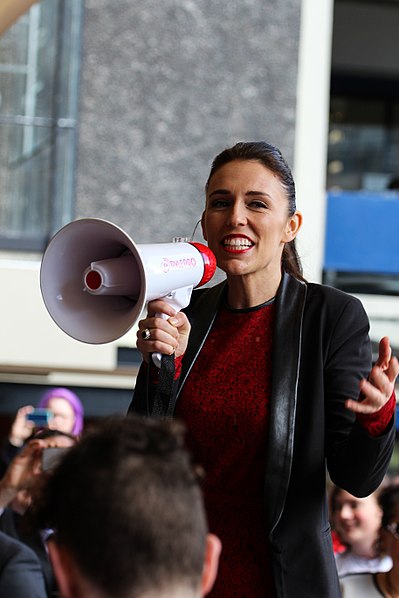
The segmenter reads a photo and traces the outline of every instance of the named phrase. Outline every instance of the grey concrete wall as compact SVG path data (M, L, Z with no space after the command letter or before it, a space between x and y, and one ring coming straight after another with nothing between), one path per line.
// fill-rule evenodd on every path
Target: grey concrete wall
M110 220L121 226L139 243L168 242L174 236L189 236L203 209L203 189L212 158L221 150L239 140L265 139L279 146L291 164L293 156L298 50L301 0L117 0L85 0L85 15L77 178L77 217L97 217Z

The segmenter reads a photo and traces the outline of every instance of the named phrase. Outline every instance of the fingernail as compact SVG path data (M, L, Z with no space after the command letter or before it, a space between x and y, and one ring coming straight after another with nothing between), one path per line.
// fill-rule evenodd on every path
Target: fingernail
M178 325L178 321L175 317L171 317L170 319L169 317L169 323L174 326L177 326Z

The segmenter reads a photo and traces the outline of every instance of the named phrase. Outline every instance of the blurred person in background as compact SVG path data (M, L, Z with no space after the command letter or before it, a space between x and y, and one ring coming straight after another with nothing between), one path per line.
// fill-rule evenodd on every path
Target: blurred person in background
M48 422L38 425L29 419L29 414L33 413L35 408L31 405L24 406L19 409L13 422L7 439L3 444L0 456L0 475L3 475L8 465L24 444L34 433L37 428L43 426L78 437L82 433L84 425L84 409L81 401L77 395L72 391L66 388L60 387L50 389L43 395L36 408L49 410L49 415Z
M35 497L55 463L64 452L76 443L76 437L50 429L42 429L37 432L33 439L27 441L19 452L10 463L4 475L0 480L0 531L21 542L33 550L38 559L41 573L46 589L46 597L51 598L56 598L58 590L50 561L48 555L46 542L50 531L37 528L31 519L30 513Z
M350 573L388 571L393 566L390 556L380 554L379 540L382 512L378 499L379 494L386 483L384 481L381 486L367 497L358 498L335 485L331 485L329 498L330 508L330 519L332 527L342 544L344 549L335 553L337 569L339 578Z
M392 560L392 567L388 571L373 573L366 573L350 574L340 579L341 589L343 598L382 598L399 598L399 485L396 481L382 488L378 498L379 504L382 510L382 516L379 539L381 553L386 555Z

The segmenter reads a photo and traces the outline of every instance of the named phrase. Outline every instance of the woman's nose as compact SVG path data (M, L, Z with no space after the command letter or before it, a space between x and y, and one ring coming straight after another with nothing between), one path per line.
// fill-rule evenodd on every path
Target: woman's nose
M56 415L52 415L54 416L50 418L48 427L53 430L57 430L60 422L60 418Z
M339 511L339 517L341 517L343 519L349 519L353 517L353 509L347 504L343 504L345 505L342 505Z
M241 226L246 224L247 222L246 210L244 205L238 202L232 204L229 214L229 224L234 227L235 226Z

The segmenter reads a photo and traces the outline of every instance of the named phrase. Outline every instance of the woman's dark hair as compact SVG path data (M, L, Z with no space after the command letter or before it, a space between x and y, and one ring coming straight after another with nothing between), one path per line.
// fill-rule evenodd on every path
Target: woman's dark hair
M382 516L381 526L383 527L390 523L396 514L398 510L399 504L399 483L393 482L384 488L379 495L378 501L383 513Z
M290 169L278 148L264 141L259 141L255 142L240 142L230 148L225 149L213 159L209 176L205 188L208 189L210 180L216 171L226 164L234 160L249 161L257 161L261 163L278 177L282 186L286 192L288 201L288 214L293 215L296 210L296 202L295 183ZM300 280L304 280L302 268L299 256L296 249L295 238L293 240L285 244L282 256L282 270Z

